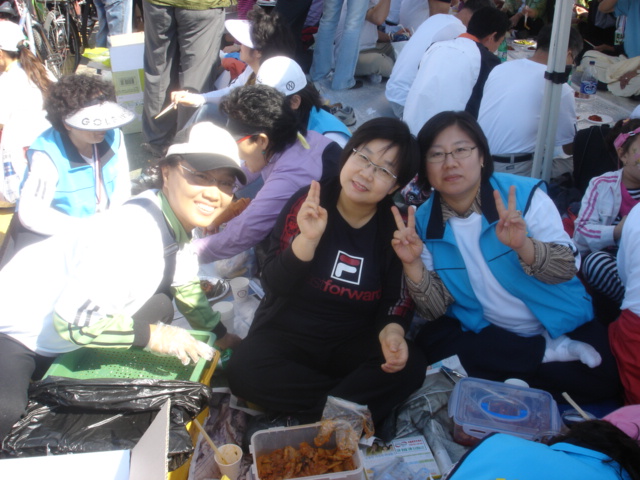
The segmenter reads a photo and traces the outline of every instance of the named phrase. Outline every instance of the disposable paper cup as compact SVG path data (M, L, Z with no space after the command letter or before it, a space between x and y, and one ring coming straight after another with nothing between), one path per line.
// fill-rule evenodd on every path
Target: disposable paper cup
M234 307L233 302L225 301L221 301L223 302L218 302L212 306L212 310L215 311L220 312L222 322L228 330L233 327L234 313Z
M222 463L217 453L214 457L222 475L226 475L232 480L237 480L240 468L243 453L241 448L237 445L233 444L225 444L218 448L226 460L233 463L227 464Z
M235 302L242 302L246 301L249 295L249 279L245 277L237 277L230 280L229 284L230 283L234 298Z

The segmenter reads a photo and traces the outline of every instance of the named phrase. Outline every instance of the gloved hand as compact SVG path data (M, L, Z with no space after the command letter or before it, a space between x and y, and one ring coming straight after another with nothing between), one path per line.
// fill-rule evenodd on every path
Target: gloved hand
M195 339L187 330L173 326L160 323L155 325L150 325L151 330L149 342L145 348L145 350L160 354L178 357L183 365L188 365L191 359L195 364L201 358L208 360L212 360L214 352L213 348L206 344Z

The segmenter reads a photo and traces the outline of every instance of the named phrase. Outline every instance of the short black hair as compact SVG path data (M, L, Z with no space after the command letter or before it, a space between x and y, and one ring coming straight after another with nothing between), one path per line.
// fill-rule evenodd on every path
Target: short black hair
M297 140L297 132L306 133L306 128L300 124L298 117L290 105L290 100L274 88L263 84L246 85L232 90L221 102L220 110L228 116L227 129L234 135L251 135L263 133L268 137L269 143L266 151L269 157L277 153L281 153Z
M322 109L322 99L318 91L312 82L308 82L304 88L297 92L287 96L290 98L297 94L300 97L301 101L300 105L296 111L301 124L305 126L308 124L312 108Z
M397 169L396 173L397 177L396 184L403 188L415 175L420 165L420 158L417 141L410 131L406 123L395 118L387 117L379 117L370 120L361 125L354 133L345 146L340 159L341 169L351 155L353 151L376 139L391 141L390 147L398 146L398 154L396 160Z
M433 144L436 138L441 132L450 127L455 125L465 132L471 139L477 147L479 155L483 157L483 167L481 177L482 182L487 181L494 172L494 165L487 139L476 119L470 113L463 111L445 111L437 114L427 121L418 134L417 139L420 151L420 167L418 173L418 183L425 189L430 189L431 186L427 177L426 158L429 150Z
M481 40L495 32L495 40L505 35L510 26L510 21L508 15L494 7L482 7L474 13L470 20L467 28L467 32Z
M256 5L247 14L247 19L251 23L250 36L256 50L260 51L262 55L261 62L266 60L275 56L285 56L293 58L295 54L295 40L290 27L284 20L280 14L275 10L269 13L264 9Z
M482 8L487 7L495 8L495 5L492 0L467 0L463 5L460 11L467 9L474 13L478 11L478 10Z
M540 31L536 39L537 45L537 49L548 52L550 47L552 28L552 24L546 24ZM575 58L583 49L583 40L581 35L575 27L571 27L569 37L568 48L572 53Z
M116 101L114 85L98 76L81 74L62 76L58 81L51 84L45 97L44 108L47 113L46 118L57 131L66 132L64 119L94 102Z

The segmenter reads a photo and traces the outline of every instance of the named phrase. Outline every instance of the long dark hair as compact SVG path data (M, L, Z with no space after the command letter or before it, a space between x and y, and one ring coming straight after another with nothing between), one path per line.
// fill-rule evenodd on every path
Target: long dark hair
M22 68L31 82L37 86L45 97L52 83L52 82L48 75L47 71L41 62L33 54L26 45L24 40L17 45L18 52L4 51L4 54L10 58L18 60Z
M634 440L616 426L604 420L591 420L573 424L568 433L553 438L548 444L551 445L562 442L589 448L605 454L621 466L628 473L632 480L640 480L640 447L637 440ZM621 479L623 472L618 472Z

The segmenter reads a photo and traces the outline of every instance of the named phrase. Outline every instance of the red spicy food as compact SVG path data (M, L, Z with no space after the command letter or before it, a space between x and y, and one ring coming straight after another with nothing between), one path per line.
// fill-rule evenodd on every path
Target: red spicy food
M594 122L602 122L603 120L601 116L597 115L593 114L595 115L592 115L588 116L588 119Z
M346 457L336 449L314 448L306 442L302 442L299 449L289 446L274 451L269 454L259 456L257 460L258 476L261 480L280 480L317 475L355 470L355 466L352 456Z

